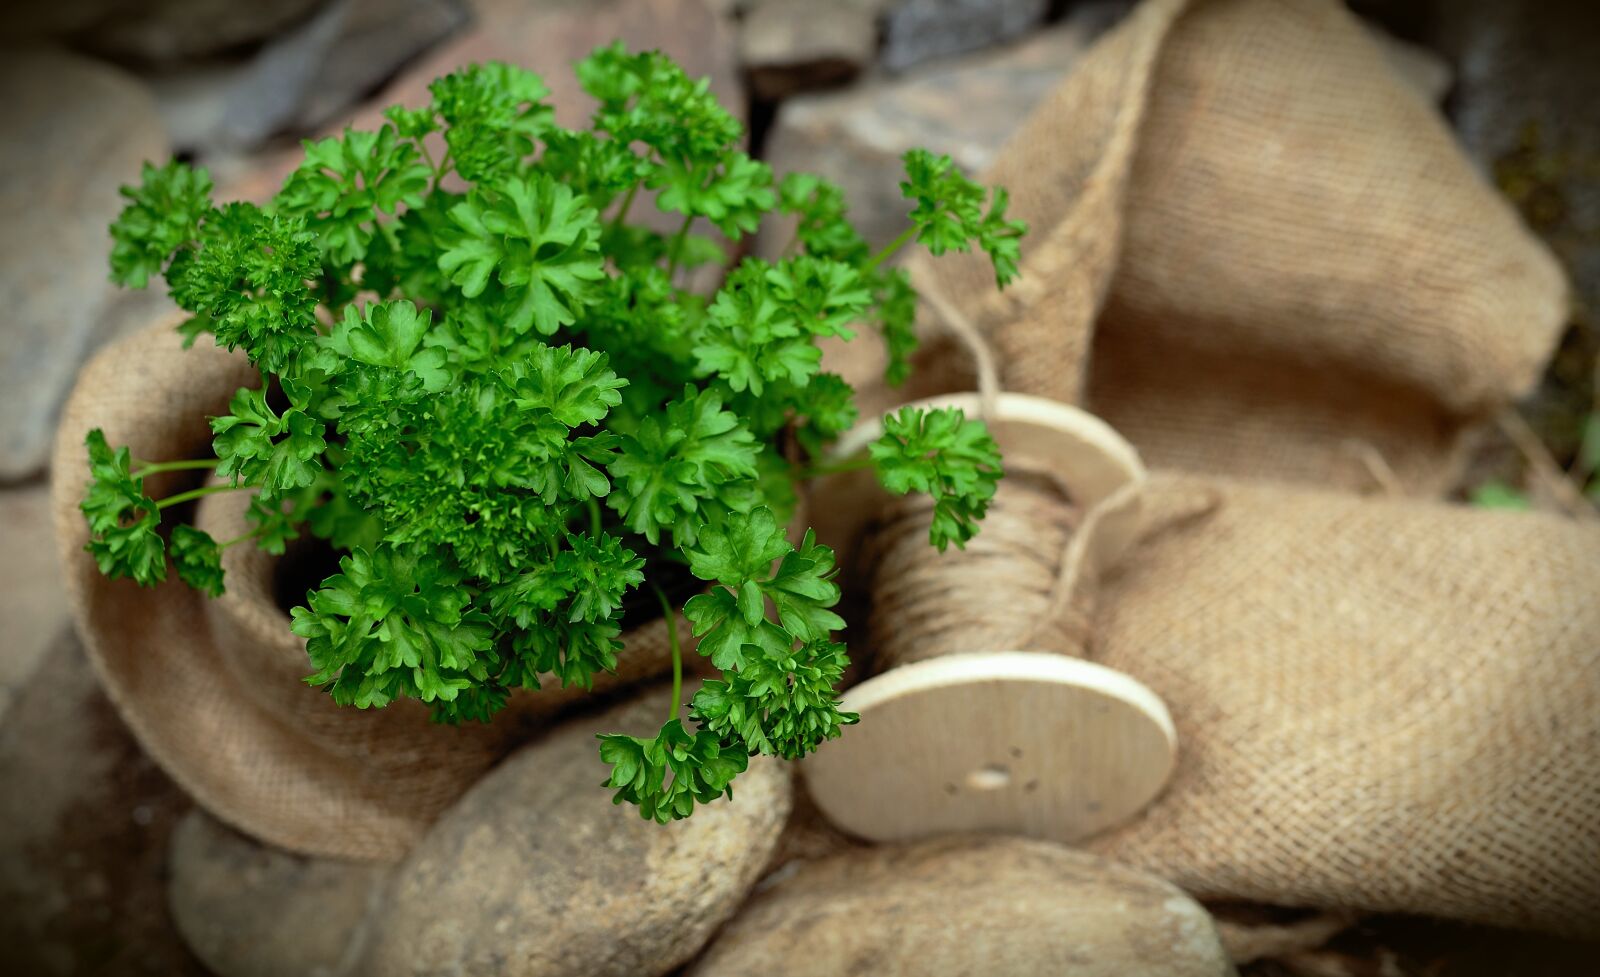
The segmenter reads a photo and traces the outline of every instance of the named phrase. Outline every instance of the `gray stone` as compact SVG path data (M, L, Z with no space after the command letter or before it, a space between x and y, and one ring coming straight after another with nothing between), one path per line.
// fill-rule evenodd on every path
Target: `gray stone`
M850 205L852 218L870 242L879 247L902 232L909 207L897 187L903 175L900 157L908 149L919 146L951 156L967 172L981 171L1032 109L1075 65L1099 29L1088 21L1070 21L1011 49L969 57L923 69L897 79L873 81L838 93L802 96L782 103L768 141L767 157L779 174L797 171L814 172L842 186ZM758 248L770 257L784 248L788 234L764 235Z
M935 58L975 51L1021 35L1039 26L1049 12L1049 0L891 0L885 7L882 63L891 70L901 70Z
M400 69L468 23L468 11L461 0L335 0L269 42L246 60L220 63L208 62L154 76L151 82L175 146L203 157L255 148L279 132L310 133L361 101Z
M801 91L838 85L854 78L873 60L877 49L876 4L869 0L767 0L745 13L740 32L740 56L756 96L772 100L783 99Z
M179 823L171 839L169 902L178 929L195 955L221 977L346 977L359 961L368 930L369 914L380 902L392 865L299 856L254 841L195 809Z
M260 0L251 3L234 0L138 0L120 3L74 39L88 49L115 59L155 64L198 59L263 42L306 20L331 0Z
M0 177L0 293L7 297L6 316L0 324L0 482L25 478L44 467L54 417L115 290L108 282L109 226L123 207L118 185L138 181L141 162L165 159L167 139L151 98L137 81L114 69L78 57L41 51L13 54L0 64Z
M188 954L168 915L162 881L167 839L175 822L191 806L180 790L145 756L104 695L76 637L64 631L0 720L0 973L41 977L205 977L206 971Z
M52 530L48 488L42 484L0 491L0 524L5 534L5 558L0 564L0 622L4 622L5 635L0 644L0 719L4 718L7 708L58 636L68 627L68 609Z
M1048 842L1011 838L947 838L920 844L859 850L803 865L753 898L689 973L689 977L745 977L761 973L800 977L870 974L874 977L972 977L976 975L1104 977L1216 977L1234 972L1210 917L1201 906L1166 881Z
M668 699L660 689L606 713L570 723L518 752L473 788L446 814L400 868L373 936L367 972L388 977L449 974L455 977L648 977L668 972L691 957L740 904L773 851L791 805L790 772L776 761L756 759L735 784L734 799L697 807L692 817L663 826L642 820L632 807L613 805L594 737L599 731L655 732L662 720Z

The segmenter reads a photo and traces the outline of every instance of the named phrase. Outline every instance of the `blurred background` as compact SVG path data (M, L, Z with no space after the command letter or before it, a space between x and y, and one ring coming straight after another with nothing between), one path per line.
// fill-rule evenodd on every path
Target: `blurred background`
M10 974L204 974L170 930L160 886L164 834L189 803L139 751L99 692L69 632L47 512L47 459L56 416L77 369L95 348L169 313L162 293L116 291L106 279L107 226L121 208L116 186L136 179L141 162L175 156L209 168L221 199L267 199L298 160L300 139L378 122L381 106L424 102L429 80L465 62L502 59L542 72L568 125L585 112L568 66L612 38L669 51L750 120L753 150L780 171L814 170L845 186L857 224L875 241L891 236L904 211L895 189L901 152L918 144L952 156L968 171L980 171L1030 110L1133 5L1114 0L10 0L0 21L0 517L0 928L0 954L19 955ZM1595 405L1600 295L1600 4L1578 0L1350 0L1401 74L1445 114L1466 153L1562 261L1574 287L1569 329L1536 393L1482 430L1457 496L1478 505L1548 509L1591 520L1600 496L1600 413ZM1252 974L1436 975L1574 973L1594 963L1593 951L1543 939L1396 918L1363 923L1313 959L1253 965Z

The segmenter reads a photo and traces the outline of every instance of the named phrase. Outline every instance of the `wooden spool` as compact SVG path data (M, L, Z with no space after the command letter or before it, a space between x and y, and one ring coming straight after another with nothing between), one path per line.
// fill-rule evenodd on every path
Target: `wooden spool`
M1063 654L1005 648L975 648L891 668L846 691L841 705L862 718L802 764L815 802L839 827L870 840L894 841L955 832L1014 833L1071 843L1126 821L1149 803L1169 780L1176 759L1176 735L1168 711L1156 694L1127 674ZM1146 471L1131 445L1095 416L1052 400L1018 394L1000 394L985 419L1008 462L1023 458L1057 477L1091 516L1081 529L1089 574L1112 564L1133 542L1139 527L1138 502ZM829 499L813 520L827 540L856 541L888 498L869 472L837 476L817 494ZM845 434L834 451L837 457L853 456L882 434L876 419ZM974 418L982 413L976 393L921 400L920 408L958 407Z

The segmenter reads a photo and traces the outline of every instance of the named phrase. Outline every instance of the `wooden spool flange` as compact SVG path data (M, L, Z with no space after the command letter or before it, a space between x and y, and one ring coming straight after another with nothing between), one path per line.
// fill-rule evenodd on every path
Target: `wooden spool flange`
M1014 833L1071 843L1130 819L1156 796L1173 772L1177 735L1167 710L1157 695L1129 675L1080 659L1038 651L975 648L890 669L846 691L841 708L860 713L862 719L803 763L804 775L816 803L837 826L870 840L895 841L953 832ZM1089 413L1050 400L1019 394L1000 394L986 420L1006 459L1025 458L1056 473L1086 511L1116 500L1085 530L1089 573L1108 565L1132 544L1138 529L1137 489L1147 476L1135 450L1110 427ZM888 497L868 474L852 473L825 487L825 538L854 541ZM835 455L848 458L882 434L877 420L858 426L839 440ZM958 407L974 418L981 413L977 394L918 401L919 408Z

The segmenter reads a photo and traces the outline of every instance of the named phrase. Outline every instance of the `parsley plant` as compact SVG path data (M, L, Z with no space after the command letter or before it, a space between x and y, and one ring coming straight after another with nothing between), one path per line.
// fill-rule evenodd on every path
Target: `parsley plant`
M916 298L907 276L884 261L914 239L935 254L978 246L992 258L998 286L1015 276L1022 223L1005 218L1006 194L974 185L944 157L908 152L903 193L914 204L904 236L876 254L848 222L840 189L812 175L774 181L769 167L742 152L743 127L663 54L601 47L577 67L582 85L600 104L587 131L557 127L539 77L503 63L474 66L435 81L426 109L391 108L381 129L306 142L306 158L269 205L214 204L209 176L180 163L148 167L113 229L112 280L136 288L161 275L190 318L180 332L243 351L264 376L212 420L214 460L141 461L89 434L88 548L105 574L155 586L170 572L212 596L224 591L221 550L248 541L275 553L307 531L342 553L339 569L291 611L318 685L342 704L369 709L408 696L429 703L438 721L488 720L515 688L582 685L615 665L629 597L643 586L647 612L680 613L660 584L685 567L705 588L680 609L721 677L705 683L683 712L676 682L673 715L656 737L601 736L611 787L649 819L672 820L725 793L753 754L800 758L856 718L840 712L835 688L845 667L834 555L808 532L797 546L786 535L798 482L822 469L812 459L857 418L850 385L821 369L817 339L874 327L888 344L891 383L908 373ZM999 478L999 456L982 425L950 411L901 411L857 467L874 466L890 490L929 492L937 502L931 542L962 545L974 532ZM163 528L162 511L205 494L251 491L251 532L222 542L184 523ZM779 211L796 219L797 239L782 261L730 260L735 244ZM148 474L210 469L221 482L154 500L143 488ZM665 235L629 219L644 189L678 226ZM685 287L690 269L719 265L710 296Z

